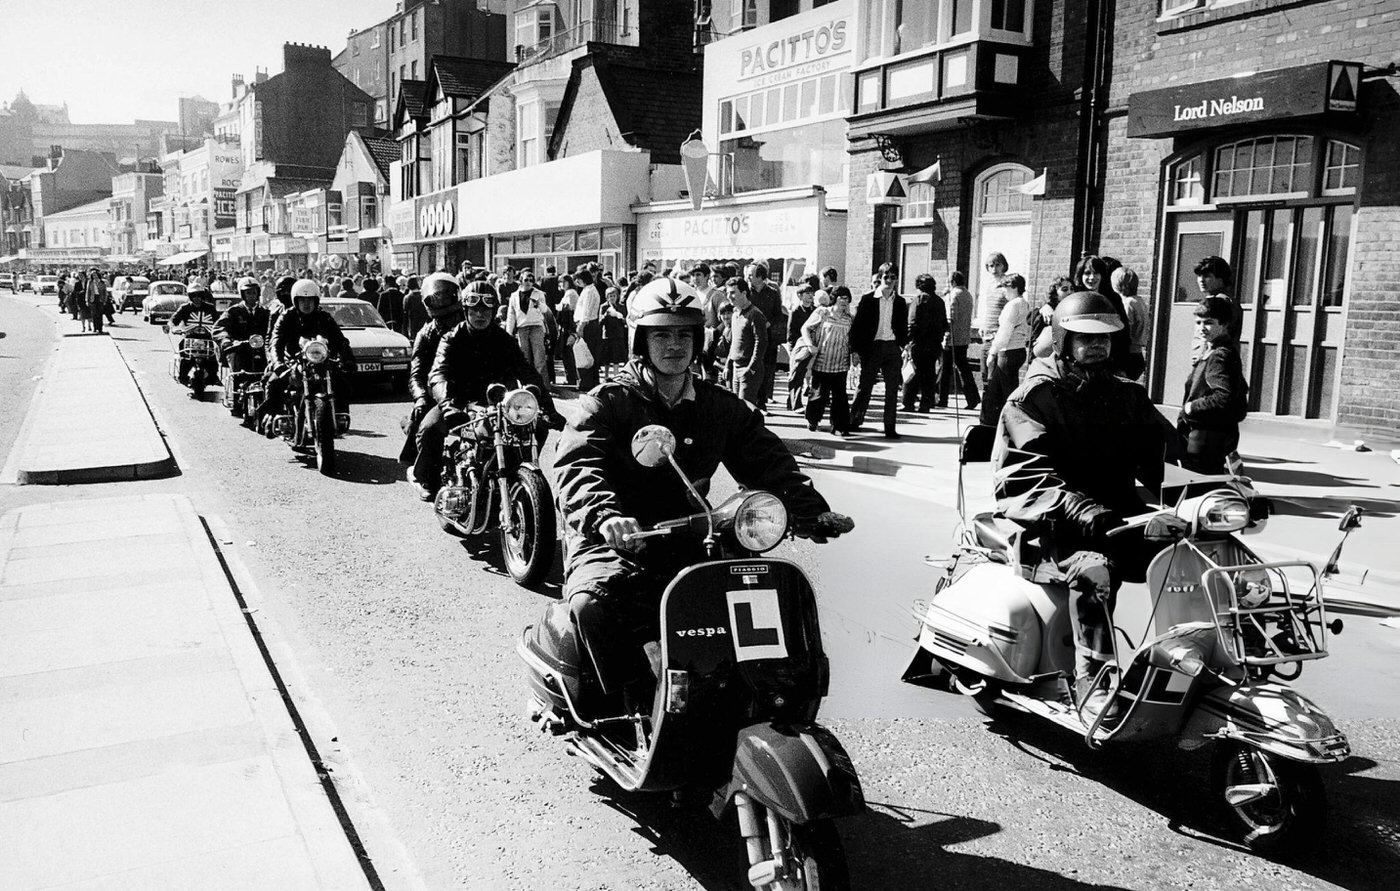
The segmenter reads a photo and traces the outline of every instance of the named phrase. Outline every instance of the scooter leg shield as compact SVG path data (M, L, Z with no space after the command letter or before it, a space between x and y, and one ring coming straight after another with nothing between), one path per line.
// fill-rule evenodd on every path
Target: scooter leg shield
M1179 745L1183 748L1196 748L1212 737L1235 739L1292 760L1311 763L1327 763L1345 760L1350 754L1350 744L1329 716L1299 692L1279 684L1264 683L1217 687L1205 692L1181 733Z
M753 725L739 731L732 777L728 784L717 792L712 807L717 817L730 807L735 791L745 791L754 799L791 822L801 825L818 820L855 814L864 810L865 803L860 783L848 754L830 731L816 724L770 724Z
M529 682L532 692L543 702L550 706L560 715L569 715L569 709L561 692L565 691L573 702L578 703L582 690L582 663L583 655L577 630L574 625L567 602L554 602L546 609L543 617L527 633L522 643L532 657L530 663L546 666L558 685L562 685L563 690L539 675L538 669L531 668Z

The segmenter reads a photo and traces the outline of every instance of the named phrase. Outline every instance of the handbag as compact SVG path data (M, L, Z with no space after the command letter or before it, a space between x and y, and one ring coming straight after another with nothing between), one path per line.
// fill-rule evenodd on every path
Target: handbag
M575 365L577 369L582 370L593 368L595 359L585 340L580 337L574 342L573 347L575 359Z
M812 356L813 351L811 346L805 340L799 340L790 352L790 361L794 364L807 360Z
M916 374L915 366L912 357L906 357L903 362L902 369L902 382L907 384L913 380Z

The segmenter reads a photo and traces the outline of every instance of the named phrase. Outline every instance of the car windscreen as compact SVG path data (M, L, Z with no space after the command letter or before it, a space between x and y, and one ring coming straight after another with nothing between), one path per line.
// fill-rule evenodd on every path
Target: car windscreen
M387 327L376 309L367 302L357 301L352 303L338 304L332 304L325 307L340 327L347 328Z
M151 286L151 293L158 295L182 295L186 292L182 285L169 283L157 283Z

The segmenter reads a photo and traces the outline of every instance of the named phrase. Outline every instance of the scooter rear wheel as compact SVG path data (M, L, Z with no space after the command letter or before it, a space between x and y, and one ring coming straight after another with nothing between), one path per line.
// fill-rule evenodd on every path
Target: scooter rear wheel
M1225 808L1230 825L1250 850L1267 855L1277 855L1296 848L1316 845L1321 839L1326 813L1325 793L1319 772L1314 765L1298 763L1234 741L1223 741L1216 744L1212 756L1212 793Z

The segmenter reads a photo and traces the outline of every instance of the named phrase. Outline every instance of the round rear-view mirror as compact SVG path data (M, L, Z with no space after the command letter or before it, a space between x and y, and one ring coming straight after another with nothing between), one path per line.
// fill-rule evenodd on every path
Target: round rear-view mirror
M635 459L641 464L647 467L655 467L665 463L674 452L676 444L675 435L666 427L659 425L647 425L638 430L632 439L631 448Z

